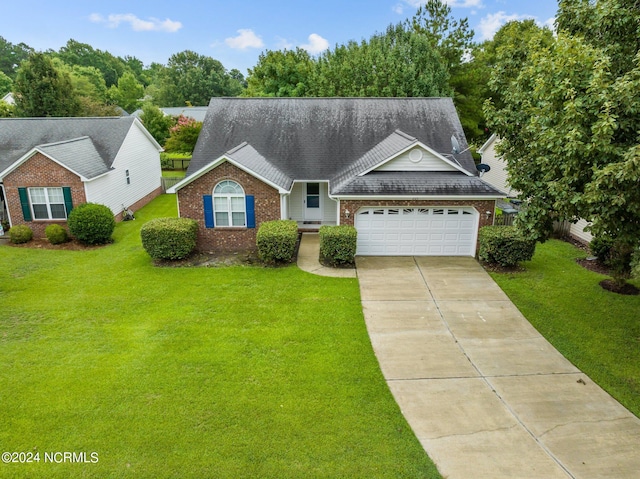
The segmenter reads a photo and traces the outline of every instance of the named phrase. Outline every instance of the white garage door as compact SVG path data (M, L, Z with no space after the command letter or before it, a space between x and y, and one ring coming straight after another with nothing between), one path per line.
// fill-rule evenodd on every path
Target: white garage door
M428 207L416 208L363 208L357 212L355 225L358 232L357 243L357 255L392 255L475 256L476 239L479 215L475 208Z

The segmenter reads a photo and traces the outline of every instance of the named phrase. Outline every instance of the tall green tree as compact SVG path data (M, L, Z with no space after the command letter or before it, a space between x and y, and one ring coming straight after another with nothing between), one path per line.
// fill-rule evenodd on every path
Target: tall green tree
M158 87L153 102L163 107L176 106L183 106L188 103L197 106L206 106L212 97L227 96L238 96L242 90L242 84L230 75L219 61L207 56L201 55L189 50L172 55L169 59L167 67L158 72Z
M101 72L107 86L117 85L117 81L124 73L128 69L124 61L108 52L95 49L90 44L82 43L70 38L65 46L60 48L56 55L67 64L72 66L74 65L97 68Z
M120 114L115 107L107 102L107 90L105 82L100 71L93 67L85 67L76 65L72 66L66 64L58 58L53 58L52 62L55 68L61 73L69 75L76 96L79 103L79 109L77 116L87 117L94 116L116 116Z
M464 130L468 139L481 138L484 134L484 119L482 106L487 97L486 92L482 87L485 81L485 76L481 64L471 55L475 45L473 41L474 33L470 26L467 18L454 18L450 5L440 0L428 0L424 6L419 7L415 15L406 22L407 26L417 33L424 36L443 59L449 75L449 84L453 90L453 99Z
M307 95L310 85L310 81L314 68L314 62L306 50L297 47L295 50L269 51L260 54L257 65L249 71L247 82L247 89L243 92L243 96L254 97L260 96L281 97L303 97Z
M385 33L373 35L369 40L359 43L352 41L325 52L318 58L309 93L310 96L358 96L407 97L430 96L448 96L452 93L448 83L448 72L442 58L425 36L412 31L403 24L389 26Z
M527 54L503 51L493 72L491 88L501 90L502 105L488 104L487 116L495 132L501 136L500 149L507 164L510 184L521 192L527 206L518 217L518 224L531 237L542 240L549 236L553 221L573 220L582 217L593 222L592 231L596 237L608 237L615 241L617 251L629 252L638 246L640 235L640 88L640 50L631 51L633 60L627 63L610 53L628 49L627 44L634 44L636 32L610 27L604 21L576 35L562 30L548 47L540 34L532 37L526 46ZM595 3L596 9L613 10L628 17L614 22L623 25L640 24L640 10L619 8L627 3L622 0L601 0ZM571 7L571 14L583 18L593 15L592 2L582 2L583 9L576 9L576 2L568 2ZM558 19L567 14L561 1ZM609 45L603 46L600 39L604 36L608 38Z
M12 91L13 83L12 79L4 73L5 72L0 71L0 97L2 97L8 93Z
M15 45L7 41L7 40L0 36L0 70L6 75L13 79L15 78L17 69L22 62L28 58L31 53L33 53L33 49L25 44L21 43Z
M161 109L149 102L145 102L142 107L142 114L140 115L140 119L144 126L160 145L164 145L170 133L170 128L174 125L175 121L171 116L165 115Z
M23 117L52 117L57 116L61 117L76 116L79 112L80 106L70 77L67 73L58 71L54 66L52 60L46 55L42 53L34 53L19 67L14 85L14 89L17 115Z
M112 101L126 111L130 113L138 109L142 102L144 94L144 87L137 80L134 74L130 72L125 72L118 80L117 86L112 86L109 90L108 95Z

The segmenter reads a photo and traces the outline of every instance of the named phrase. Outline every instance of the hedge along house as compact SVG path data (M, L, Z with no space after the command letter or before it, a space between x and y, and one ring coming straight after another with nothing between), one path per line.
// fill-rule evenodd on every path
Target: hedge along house
M25 224L32 228L35 237L43 237L46 226L52 223L64 224L74 205L87 202L99 203L108 206L118 220L125 206L136 210L161 193L161 174L159 154L162 149L139 121L132 117L103 117L99 118L28 118L0 119L0 193L11 225Z
M211 102L185 179L168 191L177 193L180 216L197 219L200 224L198 246L200 250L236 251L255 249L256 228L265 220L294 219L301 229L317 229L321 225L351 224L358 230L357 255L475 255L478 228L492 223L496 199L505 195L479 178L452 100L447 98L215 98ZM460 151L452 153L452 136L456 137Z

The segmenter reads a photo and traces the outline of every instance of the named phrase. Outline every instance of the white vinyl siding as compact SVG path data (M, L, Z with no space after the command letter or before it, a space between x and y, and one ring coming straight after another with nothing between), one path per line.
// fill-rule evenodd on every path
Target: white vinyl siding
M495 139L487 147L482 153L482 158L481 162L490 166L490 171L482 174L481 179L504 193L510 197L515 197L518 195L518 191L512 190L507 181L507 175L506 164L502 158L497 156L495 150L495 146L499 140Z
M577 238L585 243L589 243L593 237L590 232L585 232L584 228L590 224L584 219L580 219L576 224L571 224L570 226L569 233L573 236Z
M361 208L357 213L355 225L358 232L357 241L357 255L392 255L396 256L407 255L442 256L475 256L479 214L474 208L454 207L388 207L376 208Z
M293 220L301 222L304 221L304 199L306 191L306 182L295 182L288 200L288 205L289 217ZM320 182L320 194L321 198L320 203L322 210L321 222L325 223L335 223L337 220L337 201L333 200L329 198L327 182Z
M123 206L129 207L161 186L161 169L158 149L137 124L133 123L112 166L112 171L93 180L87 181L85 188L87 201L103 204L109 207L114 214L122 212Z
M389 161L375 170L378 171L459 171L452 165L428 151L421 148L417 147Z

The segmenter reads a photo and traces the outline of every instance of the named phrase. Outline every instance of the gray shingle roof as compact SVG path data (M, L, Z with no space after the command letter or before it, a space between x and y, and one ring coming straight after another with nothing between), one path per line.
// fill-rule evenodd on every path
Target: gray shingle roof
M110 168L135 119L131 117L103 117L99 118L18 118L0 119L0 171L3 171L35 147L38 146L78 139L82 137L89 137L98 156L92 156L92 160L98 163L93 166L85 165L90 169L95 168L99 169Z
M96 149L93 143L89 137L85 136L77 139L40 146L37 148L47 155L61 163L71 170L89 179L99 176L109 171Z
M272 164L255 150L251 145L244 143L224 154L226 157L245 167L282 188L286 190L290 189L294 179L289 177Z
M258 174L282 186L279 181L330 181L331 194L386 195L500 195L497 191L479 179L461 125L451 98L212 98L185 180L240 145L246 157L243 164ZM462 152L454 160L472 176L462 172L443 175L436 173L371 172L362 177L358 176L414 144L422 143L441 155L451 158L451 135L458 139Z
M494 197L501 194L498 190L477 177L470 177L461 172L397 172L375 171L362 176L358 176L332 190L332 194L340 196L365 196L369 195L382 196L401 196L405 195L418 196L483 196Z
M363 156L367 152L398 130L415 138L440 153L451 153L450 135L455 134L463 150L467 148L465 137L452 100L448 98L212 98L203 127L190 164L188 174L196 171L241 143L247 142L266 158L288 175L300 180L329 179ZM468 151L457 158L473 174L475 169L472 157Z

